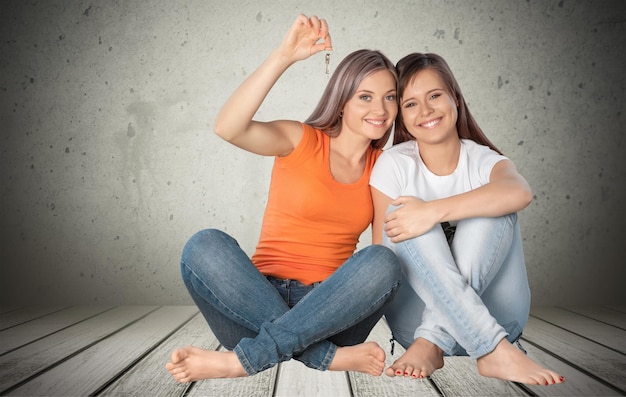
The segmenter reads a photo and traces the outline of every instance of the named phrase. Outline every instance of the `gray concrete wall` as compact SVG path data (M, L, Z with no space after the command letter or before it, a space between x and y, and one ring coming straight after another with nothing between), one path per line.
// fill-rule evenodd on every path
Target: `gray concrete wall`
M102 303L191 304L178 274L180 248L195 231L208 226L223 229L234 235L249 254L254 249L265 201L272 160L249 154L221 142L212 132L214 116L235 87L251 73L280 40L298 13L324 16L329 22L335 47L332 64L356 48L382 49L394 62L410 51L437 52L450 62L476 118L495 143L514 161L533 187L536 200L520 214L534 304L626 303L624 285L625 232L624 154L626 21L621 1L528 0L456 1L192 1L1 1L0 2L0 118L1 304ZM304 120L317 102L327 80L322 54L290 68L258 113L260 119L289 118Z

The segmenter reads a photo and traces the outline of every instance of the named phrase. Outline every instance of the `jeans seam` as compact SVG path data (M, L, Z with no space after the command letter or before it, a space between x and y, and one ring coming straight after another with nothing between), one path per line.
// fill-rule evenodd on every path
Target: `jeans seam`
M199 275L188 265L181 259L181 264L186 267L189 272L194 276L208 292L208 295L214 299L217 304L213 304L212 302L207 302L220 311L225 315L230 318L237 319L239 323L248 328L259 333L259 329L253 324L249 322L230 309L213 293L212 289L208 287ZM198 293L201 297L205 295ZM189 280L192 284L193 286L193 281ZM228 313L224 313L225 310Z
M510 215L502 217L504 223L500 229L497 238L497 245L492 252L490 256L489 265L489 271L483 275L482 273L479 282L480 280L481 291L476 291L482 293L482 288L484 284L484 280L489 278L486 276L490 275L494 268L494 264L497 257L496 253L500 251L503 244L505 233L507 229L507 224L509 223Z
M353 321L347 325L343 327L333 331L329 331L329 337L333 335L337 334L347 329L348 329L362 321L381 307L389 298L393 292L398 288L399 282L396 281L389 290L388 290L378 299L374 302L372 304L370 307L376 307L376 309L367 314L362 314ZM316 343L327 338L322 338L310 344ZM380 306L375 306L380 302L384 302Z

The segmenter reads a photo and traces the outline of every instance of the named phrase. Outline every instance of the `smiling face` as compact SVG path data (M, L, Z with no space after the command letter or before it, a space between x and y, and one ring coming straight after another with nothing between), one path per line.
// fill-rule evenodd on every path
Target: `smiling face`
M381 70L371 74L362 80L355 93L346 103L343 109L342 126L342 134L348 131L365 137L371 140L379 139L391 128L398 110L396 100L396 81L394 76L387 70Z
M408 132L421 144L434 144L443 143L452 139L459 139L456 126L458 116L457 103L455 99L449 92L438 72L427 67L416 74L405 88L400 103L403 122Z

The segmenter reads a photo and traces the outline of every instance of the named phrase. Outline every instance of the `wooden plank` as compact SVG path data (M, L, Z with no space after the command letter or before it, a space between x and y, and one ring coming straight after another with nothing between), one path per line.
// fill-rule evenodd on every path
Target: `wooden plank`
M342 371L320 371L307 367L296 360L291 360L280 364L277 379L275 397L297 397L331 396L338 397L351 396L350 386L347 373Z
M622 392L626 393L626 358L624 354L619 353L552 325L531 316L524 331L523 339L535 344L543 349L551 352L562 360L589 374L591 374L613 386Z
M618 312L626 314L626 306L620 305L610 305L606 307L612 310L617 311L619 311Z
M429 379L415 379L400 377L390 377L383 374L379 377L372 376L357 372L349 372L349 376L353 394L354 396L365 397L380 397L387 396L391 397L406 396L440 396L440 395ZM379 321L370 334L368 340L375 341L384 349L388 349L391 332L385 320ZM394 356L391 356L387 351L385 368L387 368L404 353L404 349L396 342Z
M201 314L196 314L191 320L173 334L153 351L135 365L122 376L97 395L110 396L135 395L156 396L160 395L167 396L181 396L189 386L189 384L182 384L175 381L164 367L169 360L172 351L177 348L192 345L214 350L219 347L219 343L211 331Z
M626 353L626 331L590 318L555 307L534 307L531 312L531 315L551 324L565 329L573 333L615 350L622 353Z
M48 307L27 307L0 314L0 331L47 315L62 310L68 306L50 306Z
M52 395L88 395L93 393L132 365L137 359L145 354L182 324L187 321L196 313L197 309L189 306L170 306L157 309L143 318L56 366L22 386L10 392L9 395L47 396Z
M49 335L107 310L111 309L111 307L99 306L82 306L80 307L74 307L59 311L13 327L0 331L0 355Z
M511 382L498 379L485 377L478 374L475 360L468 357L444 357L444 367L433 374L431 378L442 392L446 396L526 396L527 394L520 388Z
M126 306L113 309L42 339L0 357L0 394L5 393L22 382L44 370L62 361L73 354L86 348L157 308L153 306Z
M617 327L626 331L626 313L624 313L607 308L601 307L596 307L566 306L564 309L605 323Z
M543 386L534 386L524 385L525 388L538 396L616 396L622 394L602 383L553 356L543 351L530 343L523 343L523 347L528 351L528 357L545 367L551 369L565 377L565 382L557 385Z
M210 379L196 382L185 397L225 396L265 397L274 395L275 387L275 380L277 372L277 366L250 377L227 379ZM225 351L223 347L219 350Z

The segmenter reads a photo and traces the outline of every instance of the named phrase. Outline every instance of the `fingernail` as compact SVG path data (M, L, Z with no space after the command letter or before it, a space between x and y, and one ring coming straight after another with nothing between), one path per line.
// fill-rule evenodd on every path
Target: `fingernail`
M566 379L562 376L560 378L561 383L562 382Z

